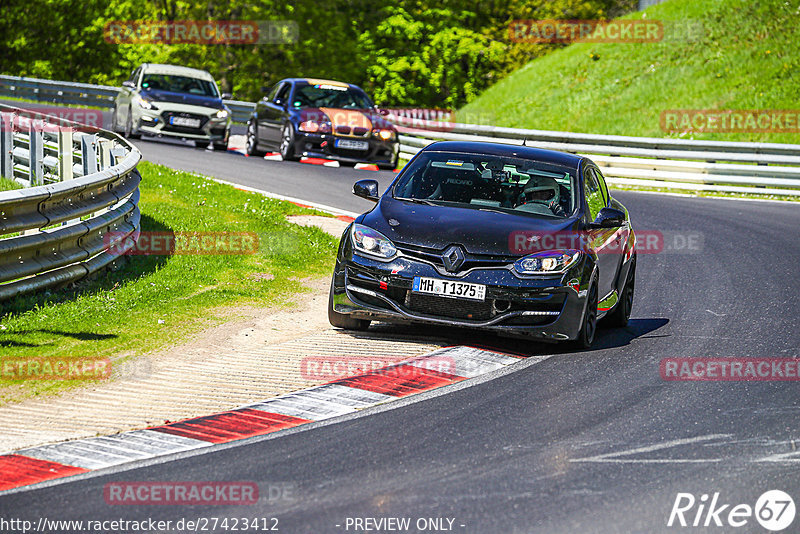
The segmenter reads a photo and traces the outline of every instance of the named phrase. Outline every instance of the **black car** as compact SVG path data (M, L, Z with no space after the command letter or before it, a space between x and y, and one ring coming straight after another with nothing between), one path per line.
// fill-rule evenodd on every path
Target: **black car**
M372 320L450 325L497 332L502 335L525 336L548 341L574 340L584 349L592 344L598 319L619 327L627 324L633 300L636 262L635 239L626 208L609 195L602 173L589 158L523 146L474 142L436 142L423 149L408 163L380 199L376 180L361 180L354 185L353 194L377 202L372 210L359 216L346 230L340 242L329 298L329 320L334 327L365 330Z
M330 80L293 78L280 81L257 103L256 108L248 122L246 150L249 155L263 156L268 149L278 150L284 160L294 160L303 157L313 157L336 160L343 165L352 166L358 163L372 163L383 169L395 169L398 161L399 147L396 128L383 115L362 89L354 85Z

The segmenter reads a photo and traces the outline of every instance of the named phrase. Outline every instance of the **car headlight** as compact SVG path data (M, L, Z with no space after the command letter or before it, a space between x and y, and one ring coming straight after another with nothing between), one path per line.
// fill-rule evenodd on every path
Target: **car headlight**
M158 109L153 103L148 100L145 99L140 96L136 96L135 99L140 107L147 110L156 110Z
M397 249L389 239L379 232L369 227L358 224L353 224L351 231L351 239L355 250L361 253L387 260L392 258L397 254Z
M229 113L226 109L221 109L216 112L216 118L223 119L227 117L228 117Z
M311 133L330 133L332 129L332 126L330 122L323 122L312 120L308 120L300 123L298 127L300 131Z
M395 139L396 135L395 131L390 129L374 129L372 133L376 137L384 141L389 141Z
M564 272L578 260L581 253L576 250L554 250L552 251L544 251L521 258L515 262L514 269L521 274L555 274Z

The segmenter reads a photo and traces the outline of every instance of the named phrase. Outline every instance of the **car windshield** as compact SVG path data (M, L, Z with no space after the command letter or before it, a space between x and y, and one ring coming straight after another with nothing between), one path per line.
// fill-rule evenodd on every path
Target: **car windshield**
M373 107L373 104L364 92L358 89L327 84L320 84L312 85L301 85L296 88L293 103L293 107L298 108L319 108L323 107L332 108L355 109L368 109Z
M569 217L576 207L576 181L574 168L522 158L480 154L437 152L425 152L418 156L400 178L393 191L394 197L403 200L420 201L466 208L491 209L513 213L541 215L555 217Z
M210 81L191 77L165 74L145 74L142 83L142 89L149 90L159 90L177 93L184 93L201 96L212 97L218 97L218 93L215 84Z

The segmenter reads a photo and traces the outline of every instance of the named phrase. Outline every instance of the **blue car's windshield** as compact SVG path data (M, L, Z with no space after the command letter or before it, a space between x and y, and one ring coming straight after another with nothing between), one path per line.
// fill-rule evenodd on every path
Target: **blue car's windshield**
M426 152L418 156L396 184L393 191L395 198L445 204L467 208L493 208L505 211L560 217L568 217L574 212L576 204L576 182L574 169L558 165L523 158L476 154L437 152Z
M373 103L369 99L366 94L359 90L352 88L326 84L320 84L312 85L298 85L296 89L292 104L296 108L320 108L324 107L329 108L352 109L369 109L373 107Z

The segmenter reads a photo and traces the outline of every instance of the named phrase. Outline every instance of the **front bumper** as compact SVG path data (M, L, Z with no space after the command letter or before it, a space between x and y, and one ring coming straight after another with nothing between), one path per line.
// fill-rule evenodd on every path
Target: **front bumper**
M396 166L399 154L399 141L384 141L371 137L338 137L331 134L316 134L297 131L295 136L294 153L306 157L314 157L352 163L372 163L389 166ZM358 150L346 149L335 146L337 139L352 141L366 141L369 147L365 150Z
M219 143L228 141L231 122L230 116L223 118L216 118L216 110L211 114L190 113L165 109L156 110L141 110L135 118L136 128L139 133L156 136L163 136L207 141ZM170 124L170 119L174 116L180 116L199 120L201 125L197 128Z
M333 284L333 303L335 311L356 318L401 323L412 322L444 325L491 331L504 335L529 337L552 341L568 340L577 338L582 323L588 280L584 283L580 274L584 266L575 266L563 275L548 277L520 277L508 268L475 269L461 276L444 275L432 265L404 256L397 257L392 262L382 262L356 255L352 255L342 261L337 261ZM410 291L415 276L455 280L486 285L486 296L483 302L421 294ZM581 285L577 290L564 282L579 280Z

